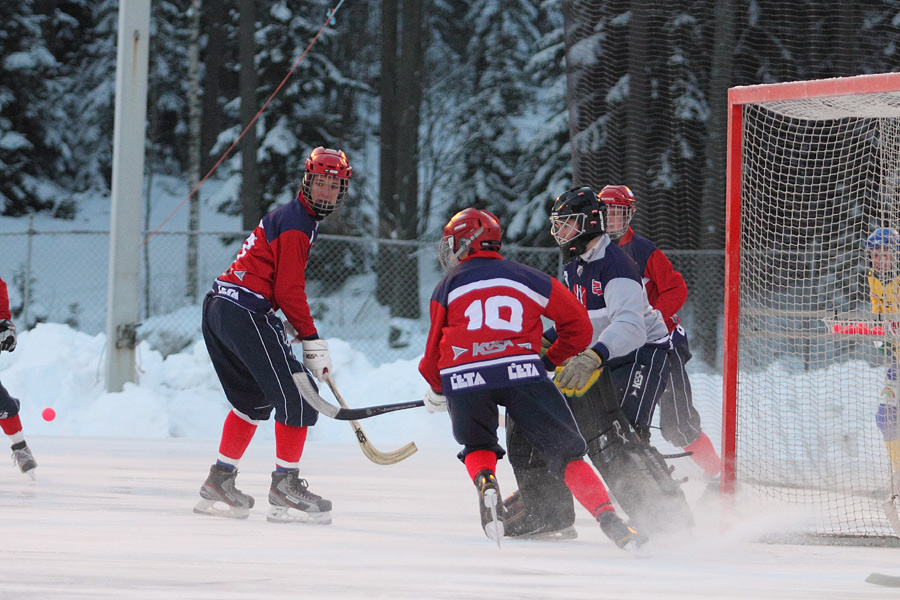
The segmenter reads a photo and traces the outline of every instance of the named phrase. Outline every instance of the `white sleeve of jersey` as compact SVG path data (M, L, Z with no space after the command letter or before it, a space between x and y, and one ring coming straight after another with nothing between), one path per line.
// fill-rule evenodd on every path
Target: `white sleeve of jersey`
M615 278L608 282L603 292L610 324L599 334L597 341L602 342L610 351L609 359L619 357L629 353L644 345L647 341L647 334L644 316L644 308L646 304L646 296L642 285L638 282L628 278Z

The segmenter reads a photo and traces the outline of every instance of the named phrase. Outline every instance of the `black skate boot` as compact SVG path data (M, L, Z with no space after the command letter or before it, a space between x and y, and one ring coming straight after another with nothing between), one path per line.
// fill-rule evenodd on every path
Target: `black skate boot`
M11 446L13 463L19 468L21 472L30 476L33 481L35 478L35 471L37 464L35 459L30 449L24 440Z
M194 513L240 519L246 519L249 515L249 510L253 507L255 502L253 497L243 493L234 486L237 473L237 469L230 470L218 465L212 465L208 477L200 489L200 494L202 498L193 509ZM224 504L225 508L215 507L216 502Z
M307 481L300 478L297 471L282 472L274 471L272 475L272 480L269 495L270 510L267 517L268 521L281 523L296 522L328 525L332 522L330 511L332 507L331 501L309 491Z
M624 522L614 510L606 510L597 517L601 529L607 537L613 541L618 547L631 553L637 556L646 556L646 549L642 550L642 547L650 540L645 535L639 532L633 527Z
M495 540L499 548L501 539L504 534L504 514L503 505L500 498L500 490L494 474L488 470L482 470L476 476L474 481L478 494L482 528L488 538Z
M520 490L518 490L505 499L503 503L504 524L506 536L522 539L549 540L565 540L577 538L577 530L562 515L552 514L546 514L539 517L532 513L531 507L527 505Z

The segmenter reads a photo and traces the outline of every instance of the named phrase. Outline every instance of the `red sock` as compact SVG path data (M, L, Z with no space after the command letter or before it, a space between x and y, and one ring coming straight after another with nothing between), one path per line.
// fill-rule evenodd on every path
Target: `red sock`
M488 470L494 474L497 461L497 456L493 451L481 450L477 450L466 455L465 460L465 465L470 477L474 482L476 475L483 470Z
M595 518L602 512L613 509L606 489L602 481L589 465L583 459L576 459L567 465L564 472L564 481L573 495Z
M685 451L692 452L691 459L699 466L703 469L708 476L713 477L719 474L721 467L721 461L714 448L711 441L705 433L701 433L700 437L692 443L684 448Z
M276 421L275 426L276 450L276 468L280 467L284 469L297 469L304 448L308 430L306 426L300 427L287 425Z
M18 414L14 416L4 419L0 419L0 427L6 435L12 435L21 431L22 431L22 425Z
M231 411L227 416L223 427L223 431L219 448L220 460L233 464L240 460L247 448L257 428L257 423L248 421Z

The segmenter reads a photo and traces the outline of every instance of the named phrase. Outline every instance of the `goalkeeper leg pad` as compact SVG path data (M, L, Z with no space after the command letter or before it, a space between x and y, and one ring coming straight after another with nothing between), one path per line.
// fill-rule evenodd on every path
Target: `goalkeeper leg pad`
M671 470L661 455L648 443L640 438L628 422L618 405L609 377L601 377L598 385L582 398L571 398L570 402L580 429L588 443L588 455L606 483L612 495L637 528L650 536L688 531L694 524L692 513L680 485L672 476Z

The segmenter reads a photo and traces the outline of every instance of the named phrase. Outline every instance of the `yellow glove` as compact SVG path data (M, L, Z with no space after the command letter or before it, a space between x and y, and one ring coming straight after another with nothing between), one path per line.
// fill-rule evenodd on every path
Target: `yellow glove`
M601 357L592 350L586 350L568 360L563 367L558 367L555 382L558 388L568 397L576 396L581 397L599 378L602 361Z

